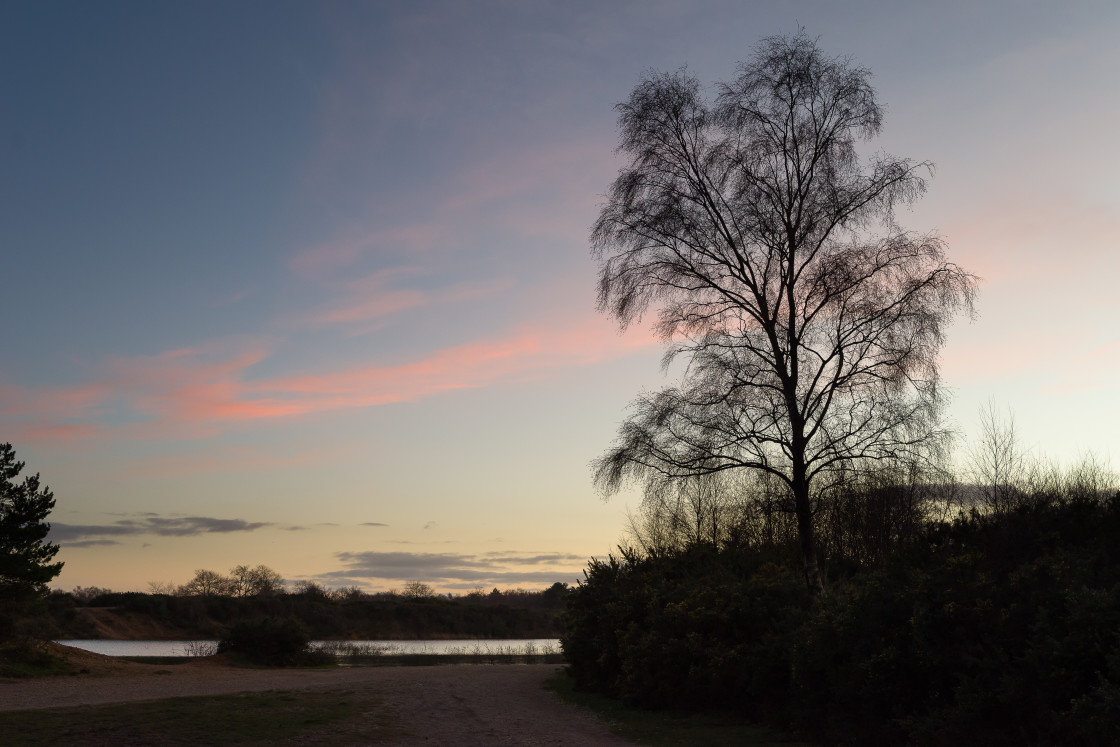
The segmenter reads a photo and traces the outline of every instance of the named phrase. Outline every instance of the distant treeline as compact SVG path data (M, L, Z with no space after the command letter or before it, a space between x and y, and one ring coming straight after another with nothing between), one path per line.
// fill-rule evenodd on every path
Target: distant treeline
M406 593L367 594L355 589L329 590L314 584L304 584L295 592L274 591L256 595L143 593L82 589L71 592L54 592L42 602L34 618L23 622L40 637L65 638L101 638L106 616L149 630L156 629L164 639L219 638L235 623L264 617L293 618L304 624L314 639L343 639L542 638L559 636L559 618L569 591L566 584L558 583L543 591L510 590L472 593L455 597L423 593L426 587Z
M615 557L590 562L586 580L571 592L561 644L578 685L652 708L724 709L797 730L825 744L894 745L1115 745L1120 728L1120 502L1113 478L1095 469L1079 469L1031 483L1000 487L999 499L930 518L929 505L906 497L944 491L905 483L850 485L835 523L825 523L826 546L832 548L827 599L811 594L800 571L795 535L765 515L722 517L715 494L649 509L635 529L639 540Z

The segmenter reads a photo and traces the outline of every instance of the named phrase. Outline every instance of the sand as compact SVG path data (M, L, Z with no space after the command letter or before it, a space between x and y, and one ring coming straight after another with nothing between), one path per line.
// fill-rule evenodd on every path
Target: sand
M553 664L468 664L415 667L361 667L330 669L246 669L230 667L217 657L168 666L137 664L59 646L78 674L20 680L0 680L0 711L88 705L264 690L347 689L376 696L382 707L390 711L403 735L385 743L405 745L625 745L630 743L610 734L605 725L589 712L564 703L542 686L559 668Z

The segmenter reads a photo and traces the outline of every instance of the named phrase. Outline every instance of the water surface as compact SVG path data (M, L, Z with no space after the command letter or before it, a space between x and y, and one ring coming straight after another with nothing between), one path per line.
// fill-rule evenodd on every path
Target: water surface
M312 641L311 647L333 649L340 645L352 647L364 653L393 655L398 654L455 655L537 654L560 653L559 639L499 639L493 640L461 639L457 640L416 640ZM218 645L216 640L139 641L123 640L58 640L57 643L109 656L134 657L183 657L208 653Z

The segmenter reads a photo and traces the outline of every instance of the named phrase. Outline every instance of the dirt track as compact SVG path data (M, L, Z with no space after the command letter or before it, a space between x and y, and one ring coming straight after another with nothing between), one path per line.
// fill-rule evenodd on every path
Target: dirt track
M377 667L324 670L283 670L237 669L202 662L164 667L126 664L97 666L88 674L0 682L0 711L97 704L250 691L346 688L375 694L407 735L389 743L405 745L629 745L613 735L589 713L564 704L554 694L543 689L543 682L557 670L556 665L462 665L419 667Z

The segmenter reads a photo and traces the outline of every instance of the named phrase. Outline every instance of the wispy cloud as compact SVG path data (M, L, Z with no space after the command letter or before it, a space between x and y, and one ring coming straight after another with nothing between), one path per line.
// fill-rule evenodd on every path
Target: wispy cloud
M428 223L397 226L391 229L365 232L354 231L351 235L319 243L297 253L288 263L288 267L296 276L307 279L322 277L349 268L362 257L372 254L405 255L434 246L446 233L442 226Z
M582 556L565 553L547 553L523 554L512 552L478 554L385 552L370 551L357 553L342 552L335 555L344 564L342 569L320 575L320 579L328 583L350 583L355 580L397 582L415 580L438 584L448 588L471 588L477 585L499 585L522 584L549 585L557 581L571 582L579 576L586 559ZM552 570L541 570L542 566L551 566Z
M567 553L543 553L527 555L512 551L486 553L483 557L497 563L511 563L521 565L554 564L568 564L575 562L582 564L587 560L583 556Z
M98 539L66 540L65 543L66 548L82 548L117 545L122 544L117 540L103 538ZM50 539L58 541L53 532Z
M370 322L378 322L375 328L380 327L385 319L401 312L424 308L432 308L473 301L507 290L514 284L510 278L494 278L483 281L456 283L446 286L433 286L434 281L430 274L413 267L398 267L379 271L357 279L344 282L336 294L337 298L328 305L312 313L309 320L312 325L361 325L367 329Z
M147 357L108 360L103 380L87 385L30 389L8 386L0 391L0 421L23 437L59 435L79 436L110 431L144 438L179 431L188 426L213 426L413 401L452 391L541 376L618 357L656 343L652 336L637 331L620 337L609 320L589 316L578 323L560 327L529 326L502 338L475 341L438 350L420 358L395 364L374 364L322 372L253 379L251 369L268 357L263 345L225 354L218 348L181 349ZM68 409L57 406L59 401L69 403Z
M272 522L251 522L240 519L228 519L198 516L168 517L148 514L137 518L119 520L110 524L92 525L79 525L52 523L49 537L51 541L77 547L117 543L112 537L147 535L178 537L215 533L249 532L265 527L272 526Z

